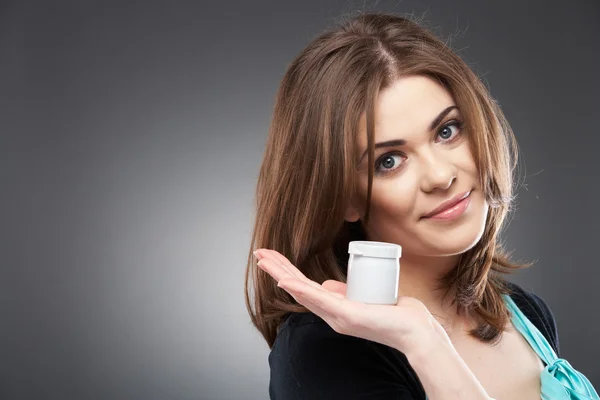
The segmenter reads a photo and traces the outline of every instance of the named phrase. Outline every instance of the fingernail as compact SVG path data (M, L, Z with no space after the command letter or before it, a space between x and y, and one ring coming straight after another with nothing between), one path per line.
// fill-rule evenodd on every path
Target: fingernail
M256 258L258 258L258 250L255 250L253 253Z

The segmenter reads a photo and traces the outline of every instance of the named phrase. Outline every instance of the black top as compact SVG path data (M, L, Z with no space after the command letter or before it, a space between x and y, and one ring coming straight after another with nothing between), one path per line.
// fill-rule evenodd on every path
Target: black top
M335 332L324 320L312 313L292 313L285 319L277 336L268 358L270 369L269 395L271 400L317 400L322 399L333 400L337 399L352 400L362 399L377 400L425 400L426 394L416 374L403 353L391 347L371 341ZM556 325L553 314L542 298L507 280L508 285L512 290L511 297L522 312L541 332L559 356L559 342Z

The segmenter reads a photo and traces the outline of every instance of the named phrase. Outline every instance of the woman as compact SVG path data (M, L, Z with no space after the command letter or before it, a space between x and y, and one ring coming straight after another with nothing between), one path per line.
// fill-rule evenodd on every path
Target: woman
M269 390L272 399L547 399L599 399L589 381L559 356L559 345L554 316L541 298L503 279L502 275L527 266L512 264L499 245L499 232L513 199L513 173L516 163L516 142L500 109L476 75L443 42L413 21L389 14L363 14L314 39L291 63L281 83L257 188L257 212L251 246L259 264L249 255L246 276L246 303L253 322L270 346L271 380ZM368 240L401 244L402 250L398 305L374 305L350 301L344 297L349 241ZM250 296L249 278L253 280L254 298Z

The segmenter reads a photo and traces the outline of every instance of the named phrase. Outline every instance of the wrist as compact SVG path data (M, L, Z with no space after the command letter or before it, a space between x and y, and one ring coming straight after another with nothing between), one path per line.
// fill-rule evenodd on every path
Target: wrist
M429 359L437 353L444 352L456 352L444 329L432 316L428 324L424 327L415 331L405 349L404 353L411 364L424 362Z

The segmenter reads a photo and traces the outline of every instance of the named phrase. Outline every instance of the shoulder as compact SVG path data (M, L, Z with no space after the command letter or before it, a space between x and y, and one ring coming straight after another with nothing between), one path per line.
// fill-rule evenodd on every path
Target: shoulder
M283 322L268 358L271 371L269 389L271 399L358 399L406 399L425 399L425 394L416 374L403 354L397 350L381 344L352 336L340 334L333 330L324 320L312 313L292 313Z
M543 298L532 291L526 289L522 286L506 280L506 284L511 291L510 295L514 302L525 315L538 329L545 337L556 353L559 356L560 349L557 326L553 313Z

